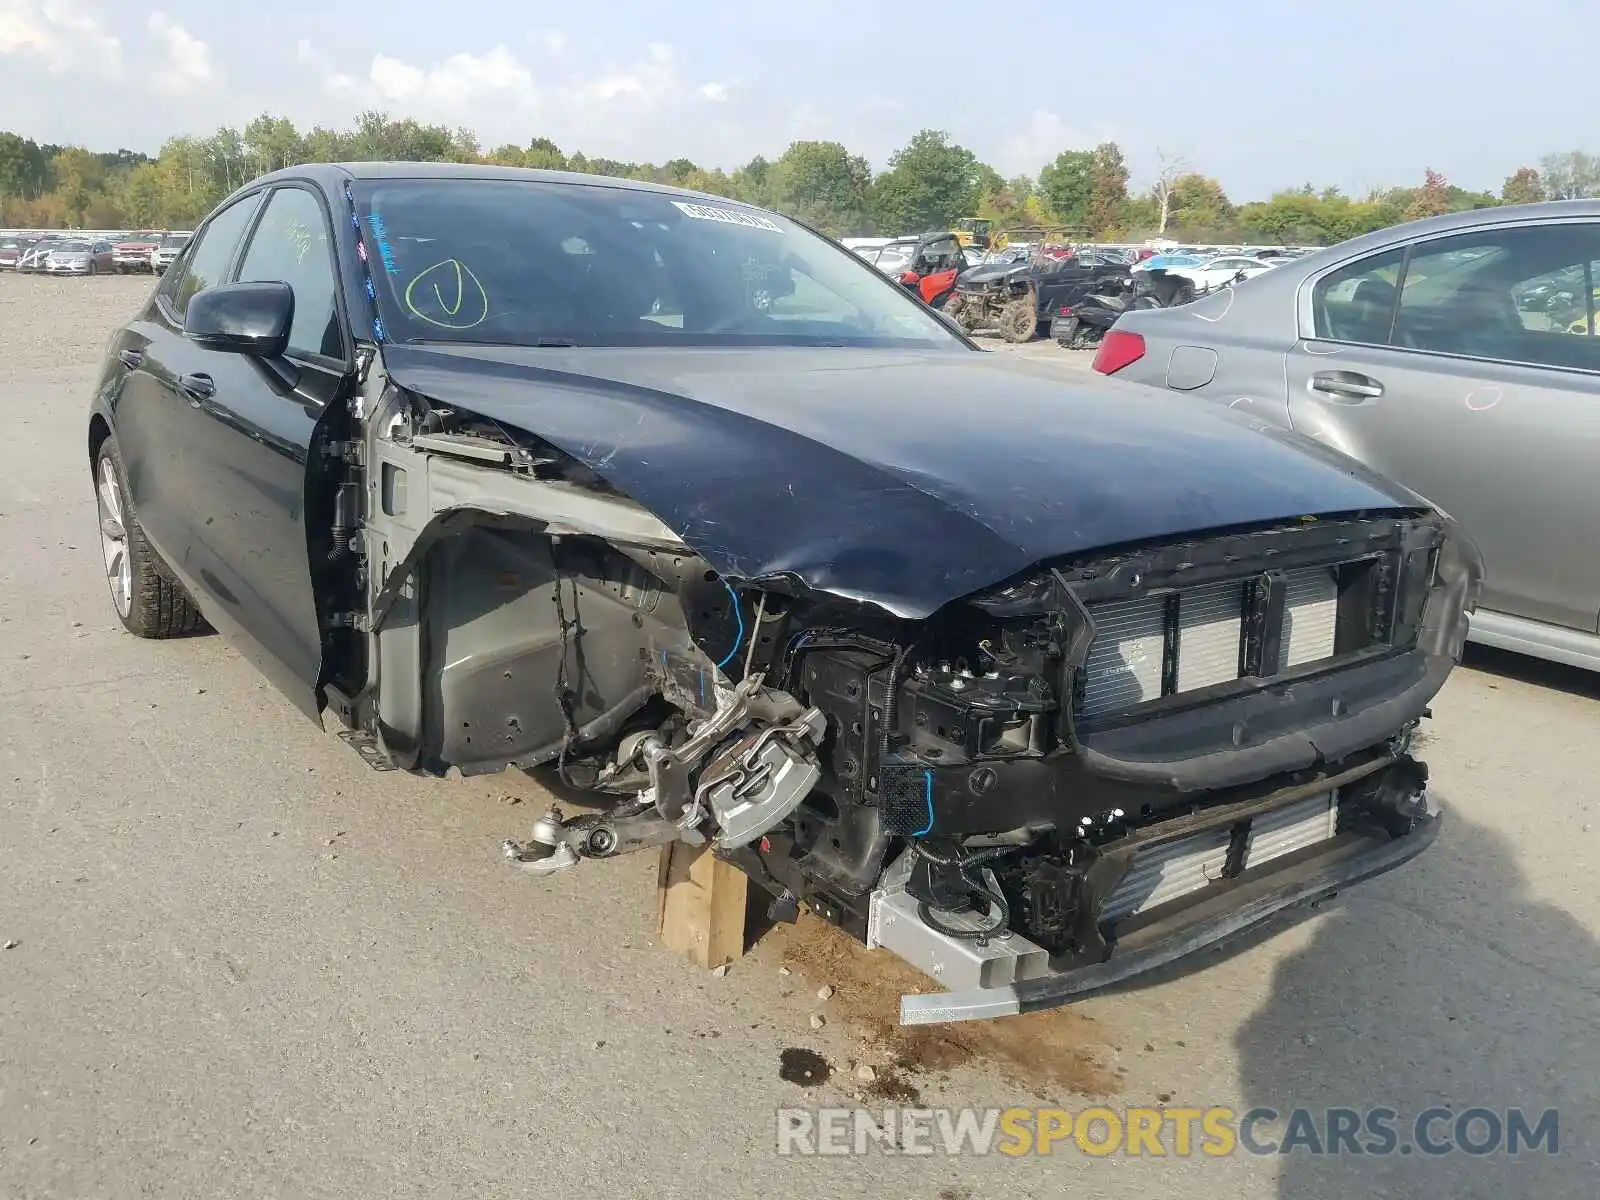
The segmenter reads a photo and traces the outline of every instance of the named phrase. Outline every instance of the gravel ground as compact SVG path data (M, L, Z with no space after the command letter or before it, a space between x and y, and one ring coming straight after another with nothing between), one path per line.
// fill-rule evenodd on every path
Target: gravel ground
M252 1196L431 1197L535 1195L839 1197L1126 1196L1578 1198L1595 1195L1600 1027L1600 790L1600 679L1497 655L1475 654L1437 701L1427 754L1452 820L1434 849L1407 868L1158 979L1055 1013L910 1037L887 1026L896 981L887 965L818 928L778 929L720 980L652 946L653 864L640 856L537 883L504 868L495 849L540 811L541 788L523 776L438 782L375 774L284 702L218 638L143 644L117 629L101 579L84 447L84 406L108 335L149 293L149 278L54 280L0 274L0 402L12 433L0 446L0 913L0 1087L0 1197ZM926 1104L1313 1106L1560 1108L1560 1154L1513 1161L1468 1156L1091 1158L1070 1147L1047 1158L796 1160L774 1156L775 1108L851 1103L857 1061ZM835 1076L809 1092L779 1077L784 1051L812 1050ZM1024 351L1078 374L1088 361L1043 342Z

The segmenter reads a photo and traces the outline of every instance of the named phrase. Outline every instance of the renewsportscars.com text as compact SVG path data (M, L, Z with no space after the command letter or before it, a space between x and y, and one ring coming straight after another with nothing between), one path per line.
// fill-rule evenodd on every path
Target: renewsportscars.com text
M777 1110L776 1148L784 1156L846 1156L872 1153L1019 1156L1076 1153L1097 1157L1224 1157L1242 1153L1257 1155L1441 1156L1450 1154L1515 1156L1559 1153L1559 1112L1554 1109L1432 1107L1408 1117L1388 1106L1236 1110L1228 1107L1091 1107L1076 1111L1057 1108L956 1109L906 1108L785 1108Z

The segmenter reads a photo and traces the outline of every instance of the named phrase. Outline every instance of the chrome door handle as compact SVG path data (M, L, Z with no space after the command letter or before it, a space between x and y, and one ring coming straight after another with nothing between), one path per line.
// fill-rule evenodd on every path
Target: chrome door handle
M1380 398L1384 393L1384 387L1379 381L1363 374L1349 371L1331 371L1314 373L1310 381L1310 390L1324 395L1336 402L1359 403L1365 400Z

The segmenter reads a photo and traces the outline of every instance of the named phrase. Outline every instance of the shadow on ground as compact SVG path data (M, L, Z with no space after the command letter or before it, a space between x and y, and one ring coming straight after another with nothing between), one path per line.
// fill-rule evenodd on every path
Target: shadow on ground
M1468 644L1462 665L1503 678L1592 699L1600 697L1600 673L1477 644Z
M1475 1107L1528 1109L1531 1125L1546 1108L1559 1109L1559 1153L1471 1154L1308 1155L1302 1151L1280 1157L1279 1200L1344 1200L1377 1196L1549 1200L1600 1195L1600 1034L1600 945L1567 911L1532 900L1509 846L1500 836L1453 813L1433 850L1400 871L1351 892L1304 950L1278 962L1270 1000L1242 1026L1237 1039L1243 1104L1276 1110L1389 1107L1399 1111L1399 1140L1409 1143L1415 1117L1434 1106L1458 1114ZM1435 1140L1453 1135L1453 1117L1431 1126ZM1262 1125L1259 1141L1278 1141L1285 1126ZM1483 1138L1484 1125L1476 1124L1468 1139Z

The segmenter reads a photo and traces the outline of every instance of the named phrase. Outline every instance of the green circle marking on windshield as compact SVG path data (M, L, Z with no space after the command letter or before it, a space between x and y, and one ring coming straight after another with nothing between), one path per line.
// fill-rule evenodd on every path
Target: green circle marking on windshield
M465 330L481 324L488 316L489 301L485 289L472 270L459 260L451 258L435 264L418 273L407 286L404 293L404 304L411 314L428 323L448 329Z

